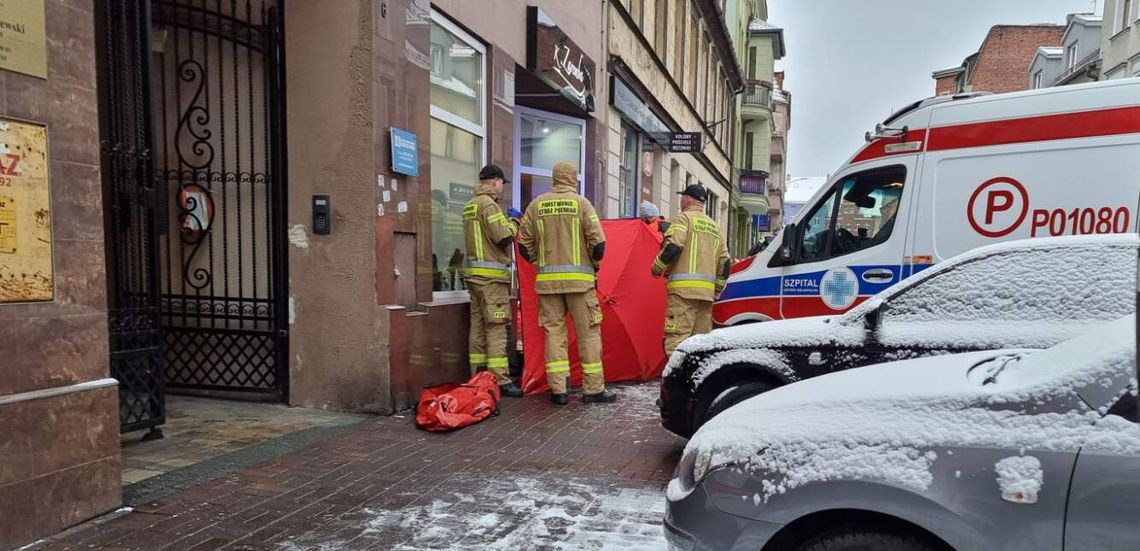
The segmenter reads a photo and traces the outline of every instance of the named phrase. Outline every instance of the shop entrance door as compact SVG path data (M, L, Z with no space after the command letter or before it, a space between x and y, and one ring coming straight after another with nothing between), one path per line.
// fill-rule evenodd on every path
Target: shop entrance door
M513 177L512 205L523 212L535 197L552 189L552 165L561 160L568 160L577 163L579 171L579 193L584 193L585 131L585 120L577 118L524 107L516 106L515 117L515 171Z

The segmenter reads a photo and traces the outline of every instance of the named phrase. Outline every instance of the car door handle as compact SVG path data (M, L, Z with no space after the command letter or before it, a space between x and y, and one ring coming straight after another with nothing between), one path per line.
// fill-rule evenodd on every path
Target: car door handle
M894 273L888 269L873 269L864 272L861 277L865 281L869 283L878 283L890 281L894 279Z

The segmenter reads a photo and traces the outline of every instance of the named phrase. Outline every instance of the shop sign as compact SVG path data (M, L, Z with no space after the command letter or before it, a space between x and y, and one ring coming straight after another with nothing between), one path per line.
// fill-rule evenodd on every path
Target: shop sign
M47 151L47 131L45 126L0 117L0 303L16 302L49 301L53 299L54 280L52 257L51 214Z
M392 127L390 131L392 166L394 172L412 176L418 176L418 157L417 138L415 134L398 128Z
M753 228L759 231L766 231L770 229L770 218L768 214L753 214L752 217L752 222Z
M651 133L651 139L659 144L671 153L700 153L703 148L702 134L699 132L663 132L661 133Z
M45 23L45 0L0 0L0 68L45 79L47 78L47 53Z
M612 80L612 105L623 115L642 129L650 134L651 139L656 135L666 134L670 133L670 129L660 118L655 115L647 104L640 98L619 78L615 76Z
M566 97L587 112L594 112L594 84L595 64L576 43L572 41L558 25L541 9L531 5L527 10L527 68Z

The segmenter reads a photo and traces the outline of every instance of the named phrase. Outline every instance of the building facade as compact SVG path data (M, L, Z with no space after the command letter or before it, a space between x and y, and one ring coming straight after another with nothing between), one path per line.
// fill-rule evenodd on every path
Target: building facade
M790 94L782 89L782 73L775 72L775 62L786 54L783 29L768 22L767 4L762 0L735 3L733 13L736 31L733 36L737 54L744 64L745 91L737 100L738 117L735 122L736 150L734 157L739 177L734 193L737 199L733 213L735 230L730 253L738 257L744 256L753 245L782 227L782 204L787 131L790 126Z
M1140 0L1105 0L1100 48L1102 80L1140 76Z
M611 0L607 7L605 26L608 34L608 52L603 77L610 89L605 113L607 154L601 164L605 193L597 203L604 218L634 217L640 201L654 202L667 217L679 213L678 191L691 184L702 184L710 192L706 208L728 240L732 223L728 214L731 201L734 99L743 86L740 67L733 53L726 25L726 2L710 0ZM668 135L682 132L699 134L701 142L696 153L679 152L667 142Z
M0 191L0 318L6 327L0 353L10 360L0 372L0 420L4 420L0 496L0 547L18 546L108 511L121 504L120 431L128 438L160 437L167 392L269 402L348 411L388 413L412 407L422 386L466 378L468 299L457 270L463 261L457 222L484 163L495 162L514 172L502 203L522 207L549 186L553 162L566 158L581 165L581 192L603 206L617 180L607 177L611 57L606 23L616 14L604 3L543 2L540 10L521 0L344 0L222 0L28 0L34 18L22 24L42 27L41 51L18 52L19 66L0 64L0 130L6 144L36 158L18 171L15 192ZM735 73L705 47L700 104L678 96L670 127L717 132L714 116L726 113ZM704 155L666 156L660 164L712 185L728 182L727 138L709 139ZM692 5L703 34L712 35L720 13L712 2Z
M933 72L932 77L935 81L935 94L941 95L979 91L998 93L1010 92L1028 89L1030 84L1025 77L1027 69L1033 61L1039 47L1059 47L1066 26L1045 24L1030 25L995 25L989 30L978 51L966 57L959 66Z
M1066 85L1097 81L1101 70L1101 57L1100 53L1102 21L1101 16L1090 14L1069 14L1062 38L1061 73L1054 78L1052 85Z

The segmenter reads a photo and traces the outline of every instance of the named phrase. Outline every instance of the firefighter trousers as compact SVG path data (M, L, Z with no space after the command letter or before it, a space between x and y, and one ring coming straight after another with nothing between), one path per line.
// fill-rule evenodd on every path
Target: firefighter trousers
M509 320L510 285L506 283L493 283L477 284L473 283L468 286L470 303L469 362L472 374L484 368L494 374L499 385L512 383L508 370L507 341Z
M564 394L568 392L570 373L566 319L567 312L571 316L577 337L583 376L583 391L589 395L605 391L600 330L602 315L595 291L591 290L584 293L538 294L539 320L545 332L545 362L548 381L552 394Z
M675 294L668 294L664 336L664 346L666 357L671 356L673 352L684 340L693 335L709 333L712 329L712 302L703 300L686 299Z

